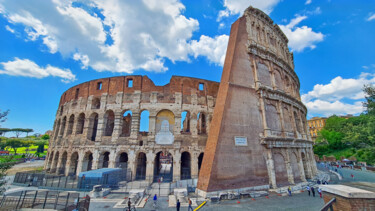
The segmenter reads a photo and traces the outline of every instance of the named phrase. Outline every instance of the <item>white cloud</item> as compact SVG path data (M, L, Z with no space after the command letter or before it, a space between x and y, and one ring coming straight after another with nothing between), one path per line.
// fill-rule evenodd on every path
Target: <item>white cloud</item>
M267 14L270 14L274 8L281 0L224 0L224 6L226 9L219 12L218 18L218 22L223 17L227 17L230 15L235 15L237 14L242 15L244 11L247 7L252 6L261 10Z
M186 17L182 14L186 7L178 0L165 0L161 1L153 0L131 1L109 0L104 2L99 0L84 0L85 7L80 8L73 5L71 1L43 0L18 0L6 1L0 0L0 12L10 23L23 25L30 41L42 40L44 45L48 47L50 53L60 52L64 57L70 57L80 62L83 69L90 67L98 71L106 71L131 73L138 69L160 72L168 70L164 65L166 59L173 61L189 61L190 56L199 57L196 46L197 41L191 40L193 34L200 26L196 19ZM210 62L218 63L216 56L205 54ZM210 45L214 51L222 48L222 43L216 42L218 46ZM100 11L100 14L93 14L93 11Z
M375 14L371 15L371 16L367 18L367 21L370 21L375 20Z
M32 61L25 59L22 60L18 58L16 58L12 61L4 62L0 63L3 67L3 70L0 69L0 74L4 74L14 76L19 76L39 78L39 79L44 78L49 76L58 77L62 78L62 82L66 83L71 82L76 80L76 76L68 69L62 69L48 65L45 67L41 67Z
M209 59L208 60L218 65L223 65L224 63L226 52L229 36L227 35L223 35L217 36L214 38L209 37L204 35L202 35L199 41L192 41L191 46L191 48L193 52L195 58L199 56L205 56Z
M310 113L316 113L325 115L340 114L356 114L362 112L362 101L364 98L364 94L362 90L365 84L375 84L375 74L365 73L361 73L358 78L354 78L344 79L339 76L333 79L327 84L318 84L314 86L313 90L307 93L302 95L302 101L307 107ZM344 104L343 100L350 100L354 102L351 104L345 102Z
M289 39L289 47L294 51L300 52L304 50L306 48L314 49L316 47L315 43L323 41L324 37L324 35L320 32L314 32L311 27L305 26L299 27L297 26L299 23L307 18L307 16L297 16L297 17L291 20L289 24L285 25L278 25L281 29Z
M8 25L6 25L5 28L6 30L12 33L15 33L15 30L13 29Z
M312 0L306 0L305 5L311 4L312 2Z

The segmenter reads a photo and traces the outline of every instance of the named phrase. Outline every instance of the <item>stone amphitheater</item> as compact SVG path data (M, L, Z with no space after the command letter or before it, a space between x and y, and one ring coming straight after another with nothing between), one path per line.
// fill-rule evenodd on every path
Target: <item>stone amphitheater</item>
M158 87L146 76L128 76L99 79L83 83L68 89L61 97L57 112L44 169L48 172L67 175L77 175L81 172L101 168L127 168L132 180L158 181L162 176L165 182L169 182L199 177L198 188L207 192L225 189L258 186L272 188L304 182L315 175L317 171L306 119L307 109L301 102L299 93L300 83L294 69L293 54L288 51L288 40L278 26L262 11L249 7L241 18L233 24L226 57L221 83L195 78L173 76L168 84Z

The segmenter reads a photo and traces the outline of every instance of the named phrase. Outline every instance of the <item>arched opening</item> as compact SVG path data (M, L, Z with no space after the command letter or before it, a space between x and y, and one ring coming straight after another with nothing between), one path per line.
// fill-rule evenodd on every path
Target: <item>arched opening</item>
M82 170L81 172L89 171L92 170L93 156L91 152L89 151L90 152L86 152L83 159L82 166Z
M137 160L136 177L136 180L145 180L146 178L146 167L147 161L146 154L142 152L141 151L138 155Z
M51 172L49 173L56 173L57 169L56 166L57 168L59 157L59 152L56 152L54 158L53 163L52 161L53 165L52 167L51 165Z
M118 156L118 158L116 164L116 168L118 168L127 169L128 163L128 154L124 152L122 153Z
M154 164L154 182L158 182L159 180L163 182L172 182L173 178L173 159L172 155L168 152L158 152L155 157Z
M91 109L100 109L100 107L101 101L100 103L100 98L96 97L97 98L93 98L91 106Z
M298 132L299 133L301 133L300 120L300 118L296 111L294 111L295 125Z
M57 138L59 134L60 126L60 120L58 120L55 128L55 136L53 137Z
M286 167L285 160L283 155L279 153L275 153L273 157L276 179L277 186L280 187L287 185L289 185L288 176Z
M76 134L82 134L84 129L85 118L85 114L83 113L81 113L78 117L77 123Z
M72 114L69 119L67 133L67 135L71 135L73 130L74 122L74 118L75 118L74 114Z
M77 170L79 157L78 152L73 152L75 153L72 153L70 161L71 161L70 163L69 172L68 170L68 175L72 176L77 174Z
M165 145L169 145L174 143L174 137L173 132L174 134L175 117L173 112L169 110L164 109L164 110L159 111L157 115L156 116L156 120L155 129L156 133L155 138L155 142L158 144Z
M184 134L190 134L190 112L186 111L183 111L181 114L181 133Z
M198 134L206 134L206 115L204 113L200 112L199 114L198 112L197 119L197 128Z
M64 133L67 119L66 116L63 118L61 129L60 132L60 136L64 136Z
M108 168L109 164L109 158L110 152L104 152L100 157L101 168Z
M307 179L311 179L310 175L308 171L308 167L307 162L308 162L306 156L304 152L302 152L301 155L302 160L303 164L303 166L306 180Z
M140 125L139 130L140 134L144 136L148 135L149 129L149 112L148 110L144 110L141 112L140 119Z
M183 152L181 155L181 166L180 171L181 180L187 179L191 179L191 157L189 152Z
M112 136L113 131L114 127L114 122L115 116L113 111L112 110L108 110L105 114L104 116L105 122L106 128L105 126L104 136Z
M301 178L298 162L298 160L296 155L293 151L290 156L290 163L292 168L294 180L295 183L297 183L301 182Z
M48 164L47 171L50 171L52 167L52 163L54 155L54 152L52 151L49 156L48 161L49 159Z
M127 111L125 111L122 118L122 128L120 136L122 137L126 137L130 136L131 130L132 114L133 113L129 110Z
M95 141L97 133L98 121L98 115L97 113L93 113L93 115L92 113L89 119L89 123L88 128L87 138L92 141Z
M67 152L65 151L62 155L62 161L61 159L60 169L56 172L59 174L65 174L66 165L67 159Z
M201 152L198 158L198 175L199 173L201 168L204 155L203 151L202 154Z

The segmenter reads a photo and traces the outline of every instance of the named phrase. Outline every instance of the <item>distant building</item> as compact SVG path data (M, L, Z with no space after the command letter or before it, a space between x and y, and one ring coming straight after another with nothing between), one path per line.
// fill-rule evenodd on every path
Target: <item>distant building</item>
M313 142L316 139L319 131L324 128L327 118L325 117L314 117L307 121L309 126L310 135L311 135Z

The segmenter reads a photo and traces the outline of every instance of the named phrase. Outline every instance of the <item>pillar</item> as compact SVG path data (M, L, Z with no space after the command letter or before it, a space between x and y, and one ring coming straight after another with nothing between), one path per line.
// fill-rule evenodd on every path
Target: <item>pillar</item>
M95 149L95 150L92 155L93 155L92 167L93 171L95 169L97 169L101 167L100 165L102 164L99 164L101 154L99 153L98 149Z
M115 116L114 123L114 127L111 140L112 142L116 142L118 139L122 131L121 132L122 128L122 112L114 112Z
M62 153L61 156L59 156L57 165L56 170L56 174L59 175L60 173L62 161L62 156L63 158L62 154L63 155Z
M55 173L57 163L56 162L56 154L58 154L57 151L53 154L55 155L53 156L51 165L50 172Z
M156 117L154 114L152 117L150 113L149 120L149 136L154 136L156 133L155 129L156 130L155 126L156 122Z
M199 152L198 154L196 153L192 153L191 156L191 174L192 178L198 178L198 162Z
M65 167L64 175L67 176L68 176L70 172L69 173L71 166L70 168L71 164L71 155L73 154L69 153L67 155L67 159Z
M78 163L77 166L77 170L76 174L77 176L81 173L82 169L83 161L85 154L86 153L83 152L79 153Z
M180 180L181 166L181 154L180 152L176 152L173 157L173 182L174 182L178 180Z
M294 176L290 161L290 150L288 149L285 150L286 157L285 162L288 176L288 180L290 184L295 184L294 180Z
M109 161L108 168L115 168L116 160L116 153L114 149L111 149L110 152L109 157Z
M191 113L190 120L190 130L193 137L197 137L198 135L197 125L198 125L197 117L198 113Z
M138 136L140 120L140 115L139 111L135 111L132 113L131 126L131 132L130 137L134 139L136 139Z
M266 161L268 173L269 179L270 188L275 189L277 188L276 179L274 164L272 152L272 149L267 149L267 159Z
M305 174L304 167L301 154L301 150L299 149L297 149L298 158L297 156L300 173L301 179L303 182L306 182L306 178Z

